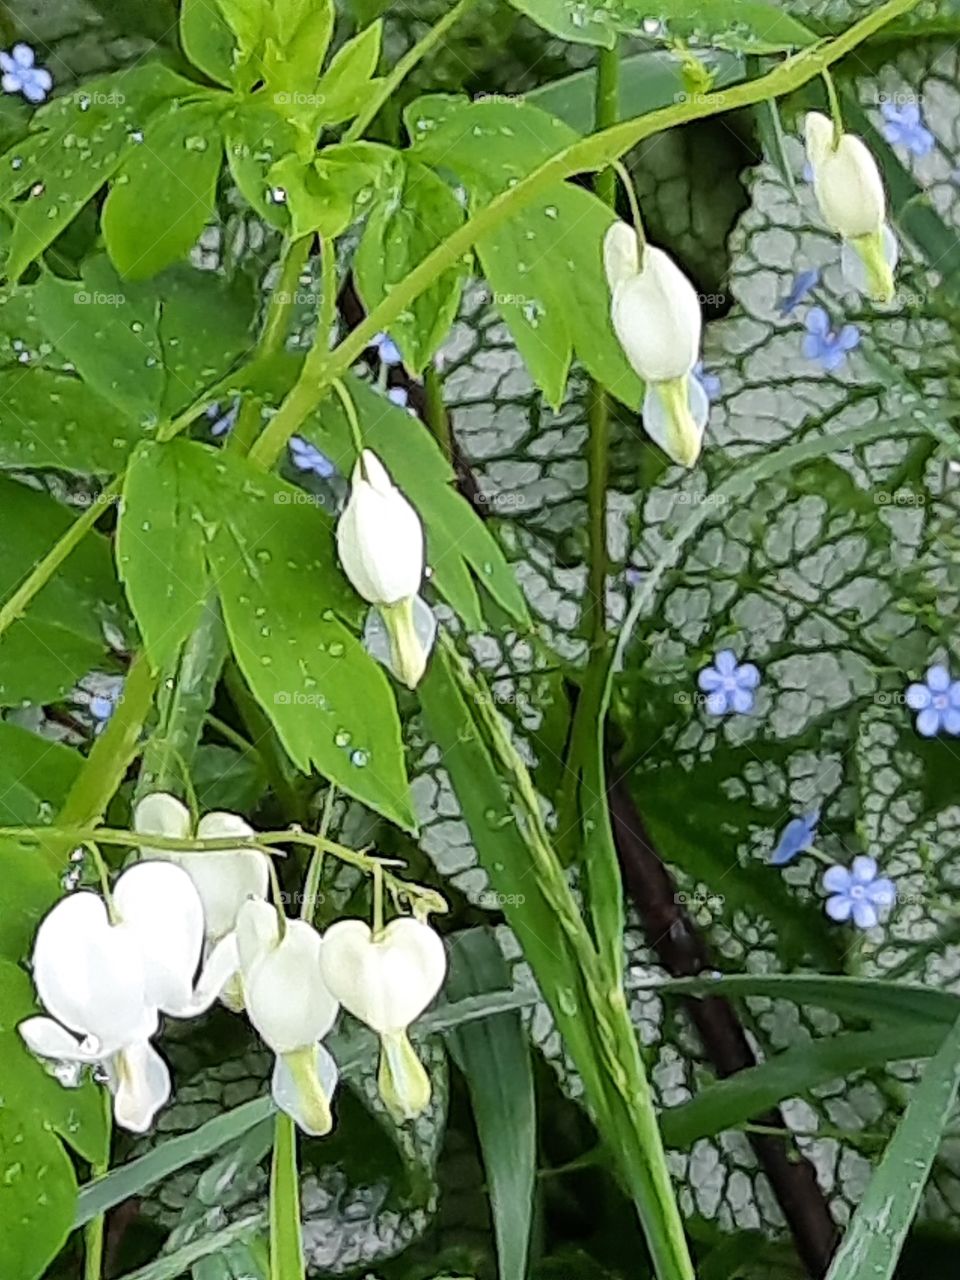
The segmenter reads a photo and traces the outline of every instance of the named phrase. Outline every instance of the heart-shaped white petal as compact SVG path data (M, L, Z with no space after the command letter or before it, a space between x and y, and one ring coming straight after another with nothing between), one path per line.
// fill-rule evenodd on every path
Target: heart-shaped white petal
M134 830L139 833L175 839L185 839L191 833L191 815L189 809L177 798L167 793L159 792L144 796L135 806L133 816ZM142 844L141 851L147 858L170 858L169 851L154 849Z
M54 1018L83 1037L91 1037L98 1057L106 1057L129 1044L149 1038L157 1028L157 1010L147 997L143 955L136 939L129 931L111 926L103 900L93 893L78 892L63 899L46 915L37 932L33 956L34 980L41 1003Z
M409 917L394 919L375 940L370 927L361 920L345 920L335 923L324 935L321 953L321 969L327 987L349 1012L380 1034L404 1029L419 1016L435 997L442 984L447 968L446 953L441 939L428 924Z
M147 998L161 1010L173 1016L187 1016L196 1011L193 984L203 945L204 921L200 897L189 875L180 867L168 861L148 861L132 865L118 879L112 896L119 924L117 932L127 932L142 950Z
M288 920L282 939L273 933L274 946L262 911L266 903L250 902L242 909L238 923L238 938L245 1004L250 1020L267 1045L277 1054L286 1054L311 1046L328 1033L336 1018L339 1006L324 984L320 969L321 938L313 927L302 920Z

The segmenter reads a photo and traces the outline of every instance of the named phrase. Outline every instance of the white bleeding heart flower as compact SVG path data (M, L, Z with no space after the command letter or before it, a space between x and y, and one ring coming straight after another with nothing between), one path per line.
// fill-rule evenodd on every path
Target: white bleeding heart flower
M247 847L220 850L178 851L155 849L144 843L140 849L146 856L170 861L183 868L193 881L202 901L207 955L235 930L240 908L251 898L266 899L269 883L269 864L267 856L260 850ZM139 834L186 840L194 836L202 840L252 837L254 829L240 816L229 812L213 811L202 816L194 831L190 811L180 800L163 792L144 796L135 807L132 824ZM239 988L231 981L224 989L223 1002L236 1011L241 1007Z
M607 230L603 248L604 264L611 295L611 320L617 337L632 368L647 383L643 414L645 428L658 445L676 462L692 467L699 456L710 405L693 371L699 359L702 331L702 317L698 296L691 282L666 252L651 245L641 247L634 229L619 220Z
M277 1106L291 1117L305 1133L321 1136L332 1128L330 1104L338 1080L337 1064L321 1042L335 1023L339 1006L323 982L320 969L321 937L305 920L287 920L282 935L277 911L266 902L251 900L241 909L236 932L245 1007L252 1024L276 1057L271 1090Z
M438 934L424 921L406 917L393 920L376 936L363 920L342 920L332 925L324 936L321 954L321 970L327 987L347 1010L381 1036L381 1053L378 1080L380 1092L389 1109L402 1119L415 1117L430 1103L431 1083L409 1040L406 1029L426 1009L440 989L447 969L446 951Z
M133 1132L144 1133L171 1092L168 1066L149 1042L157 1030L159 1011L183 1018L202 1012L215 1000L230 970L224 947L215 952L194 989L193 982L203 943L203 916L199 897L187 873L169 863L143 862L128 869L117 880L113 903L116 920L112 921L100 896L84 890L59 901L40 924L31 961L39 1000L51 1016L34 1016L19 1024L19 1033L34 1053L62 1064L100 1064L114 1098L116 1123Z
M804 120L807 155L813 174L814 192L824 220L855 254L844 258L844 274L852 285L876 301L889 302L894 296L894 273L899 253L897 240L886 219L886 193L877 163L866 144L856 135L842 132L838 135L833 122L821 112L809 112Z
M393 669L400 680L410 688L416 687L424 673L429 653L419 639L414 618L414 605L424 572L425 552L423 526L416 511L393 482L377 455L366 448L353 469L350 495L336 529L338 556L348 579L360 595L379 610L390 637Z

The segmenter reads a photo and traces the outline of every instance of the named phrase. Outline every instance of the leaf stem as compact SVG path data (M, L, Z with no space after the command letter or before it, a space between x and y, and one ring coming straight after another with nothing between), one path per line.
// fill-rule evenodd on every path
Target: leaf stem
M0 636L23 615L30 603L84 538L93 528L97 520L119 495L122 478L118 476L92 500L87 508L76 520L35 566L17 589L0 607Z
M382 82L378 91L374 93L364 110L357 116L343 137L343 143L352 143L360 139L381 108L392 96L399 85L416 65L438 44L449 30L478 0L459 0L404 56L400 58L390 73Z
M270 1187L270 1280L304 1280L304 1262L300 1213L299 1174L297 1160L297 1137L293 1119L281 1111L276 1116Z

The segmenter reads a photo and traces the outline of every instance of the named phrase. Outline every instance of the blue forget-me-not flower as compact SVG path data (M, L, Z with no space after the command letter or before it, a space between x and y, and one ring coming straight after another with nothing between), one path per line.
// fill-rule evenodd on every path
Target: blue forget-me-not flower
M35 65L35 51L26 43L16 43L10 52L0 52L0 70L3 74L0 80L0 85L5 93L11 94L20 93L29 103L36 104L44 102L53 85L52 75L47 69Z
M850 869L837 865L831 867L824 873L823 886L830 895L825 904L826 913L833 921L844 922L852 918L857 928L868 929L878 924L880 910L892 906L896 900L896 887L891 879L878 877L878 867L875 859L864 854L854 858Z
M887 101L881 108L884 121L882 129L884 137L891 145L902 146L909 152L918 156L927 155L934 148L935 137L923 122L919 104L915 102L908 102L901 106Z
M854 324L845 324L837 331L832 330L829 316L824 308L817 306L808 311L805 323L807 332L803 342L803 354L808 359L818 362L825 372L834 372L845 362L848 353L859 345L861 338L860 330Z
M960 681L952 679L947 668L941 665L934 665L927 670L924 681L910 684L906 691L905 699L908 707L917 712L916 725L917 732L924 737L933 737L942 730L952 736L960 735Z
M711 715L722 715L732 712L745 715L753 709L755 693L761 678L759 669L752 663L739 664L732 650L726 649L715 654L714 664L701 670L698 676L698 686L706 695L706 708Z

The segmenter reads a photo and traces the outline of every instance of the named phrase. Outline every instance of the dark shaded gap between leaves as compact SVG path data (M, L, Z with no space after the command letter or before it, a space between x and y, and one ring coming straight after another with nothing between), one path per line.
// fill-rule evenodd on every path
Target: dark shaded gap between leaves
M676 885L652 843L641 816L624 782L618 781L608 785L608 805L625 887L640 917L648 943L672 977L692 977L714 969L707 946L677 898ZM819 1280L828 1269L840 1235L810 1162L799 1150L793 1140L751 1132L747 1136L787 1222L800 1257L812 1278ZM721 1079L758 1064L733 1005L723 997L683 1000L713 1068ZM779 1107L754 1118L756 1123L767 1128L787 1129L786 1121Z

